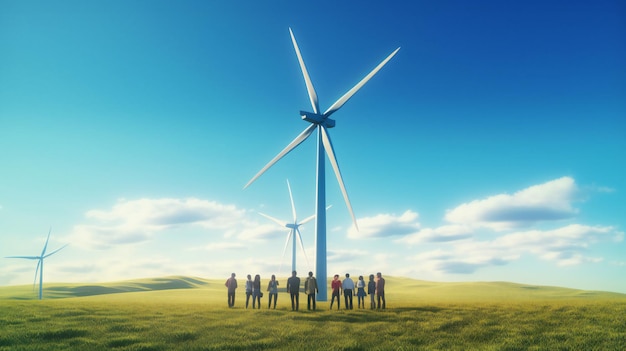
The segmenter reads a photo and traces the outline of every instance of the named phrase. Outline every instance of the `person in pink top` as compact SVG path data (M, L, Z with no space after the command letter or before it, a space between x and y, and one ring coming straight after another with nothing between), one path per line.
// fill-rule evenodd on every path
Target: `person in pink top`
M339 279L339 275L337 274L336 274L331 282L332 296L330 307L331 310L335 299L336 297L337 301L337 308L339 311L340 307L340 296L342 288L342 283Z
M382 300L382 309L386 309L385 294L385 280L380 272L378 272L377 275L376 284L377 306L378 309L381 309L381 298Z

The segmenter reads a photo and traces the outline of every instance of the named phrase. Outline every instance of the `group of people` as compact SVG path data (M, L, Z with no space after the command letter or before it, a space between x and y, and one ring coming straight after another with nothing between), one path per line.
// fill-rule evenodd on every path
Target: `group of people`
M359 276L356 285L350 277L350 273L346 273L343 281L339 281L339 275L335 274L331 283L332 295L330 308L331 310L336 298L337 304L337 309L340 310L340 295L343 294L345 303L345 309L353 309L353 297L355 294L355 287L358 301L358 308L365 308L365 296L370 295L370 309L386 309L385 290L385 280L379 271L376 275L370 274L369 281L366 286L363 276ZM377 297L377 303L376 305L375 296Z
M339 281L339 275L335 274L331 283L332 296L330 310L337 299L337 309L340 310L340 295L344 295L345 309L353 309L353 296L356 295L358 299L358 308L365 308L365 296L370 295L370 309L386 309L385 292L385 280L379 271L375 277L372 273L369 277L369 283L365 283L363 276L359 276L356 285L347 272L344 279ZM249 305L250 297L252 297L252 308L261 308L261 297L263 297L260 275L256 274L254 280L248 274L245 287L247 309ZM307 310L316 310L316 295L319 291L317 282L312 272L309 272L304 284L304 291L307 295ZM299 297L301 281L294 270L291 277L287 279L286 291L290 294L292 310L297 311L299 307ZM269 293L268 302L268 309L273 306L275 310L278 294L278 287L279 283L273 274L265 290ZM228 306L232 308L235 303L235 294L237 287L236 273L232 273L225 283L228 291ZM376 304L375 297L378 299Z

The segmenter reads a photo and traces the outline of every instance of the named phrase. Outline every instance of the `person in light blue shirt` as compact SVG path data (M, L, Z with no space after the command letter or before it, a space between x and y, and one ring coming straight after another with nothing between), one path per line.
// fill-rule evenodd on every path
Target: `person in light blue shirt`
M346 273L346 277L343 281L342 284L342 288L344 296L345 306L346 309L353 309L353 293L355 286L354 282L350 277L349 273Z

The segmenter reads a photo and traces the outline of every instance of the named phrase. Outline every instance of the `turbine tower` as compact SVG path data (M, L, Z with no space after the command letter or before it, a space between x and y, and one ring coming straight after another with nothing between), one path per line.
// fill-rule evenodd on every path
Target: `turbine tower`
M40 256L10 256L4 258L18 258L25 259L38 260L37 266L35 274L35 280L33 285L35 286L37 278L37 273L39 273L39 300L42 300L43 297L42 292L43 275L44 259L54 254L64 248L70 244L67 244L48 254L46 254L46 251L51 231L51 227L44 246L44 247Z
M284 246L282 257L284 258L285 253L290 239L292 239L292 260L291 271L296 271L296 241L298 242L308 264L308 258L305 251L303 244L302 237L300 232L299 227L315 218L315 215L312 215L303 220L299 222L298 221L292 193L289 182L287 179L287 184L290 198L291 202L292 212L292 217L293 219L291 223L277 219L268 215L259 212L259 214L271 220L279 225L290 229Z
M323 113L320 114L319 104L317 95L307 70L294 35L290 27L289 29L292 42L302 71L313 112L300 111L301 118L311 124L290 143L262 169L244 186L244 190L273 165L305 140L317 129L317 157L315 242L316 251L315 270L318 281L319 293L316 298L320 301L327 301L327 262L326 249L325 182L325 163L324 152L326 152L337 179L346 204L355 227L358 231L356 219L346 190L331 141L327 129L335 127L335 120L328 118L338 110L382 68L401 48L397 48L351 89L341 97Z

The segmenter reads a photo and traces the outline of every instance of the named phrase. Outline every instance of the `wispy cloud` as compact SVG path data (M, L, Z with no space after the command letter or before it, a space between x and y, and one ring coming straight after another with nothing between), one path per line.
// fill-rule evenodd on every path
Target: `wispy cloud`
M71 242L81 246L99 249L104 249L112 246L134 244L149 240L155 233L181 226L197 226L208 229L221 231L226 236L241 232L248 222L245 219L245 211L237 208L232 205L226 205L211 201L193 198L181 199L167 198L153 199L146 198L135 200L120 200L109 210L89 210L85 216L88 223L76 225L70 237Z
M502 231L529 226L539 222L560 220L572 218L578 213L577 209L573 208L572 203L575 199L577 194L577 187L573 178L563 177L558 179L526 188L511 195L507 194L501 194L463 204L447 212L444 219L451 223L490 228L498 231Z
M359 259L368 255L368 252L362 250L354 249L349 250L345 249L340 249L338 250L327 250L327 256L328 262L334 262L332 263L343 262L347 262Z
M505 265L524 256L531 256L563 266L600 262L603 258L593 254L592 245L601 242L621 242L624 238L624 233L611 226L593 226L578 224L571 224L553 229L534 229L539 223L544 226L575 217L579 211L573 205L581 193L571 177L563 177L541 184L532 186L511 194L500 194L462 204L446 213L445 219L449 224L434 228L425 228L395 240L396 243L412 245L428 243L439 244L437 249L417 254L410 258L422 269L447 274L470 274L484 267ZM476 233L493 236L493 240L476 240ZM596 191L611 191L603 188Z
M348 232L348 237L353 239L366 238L381 238L386 237L408 235L416 233L420 229L420 224L418 221L418 213L408 210L399 216L391 214L381 214L371 217L359 218L358 222L360 228L358 231L353 227L350 228Z
M203 247L195 249L194 250L218 251L229 250L233 250L235 251L245 249L246 247L247 246L242 243L238 242L217 242L215 243L211 243Z
M87 212L86 218L98 220L103 223L115 223L131 230L138 228L150 230L159 230L169 227L185 224L200 224L209 228L226 228L243 217L245 211L238 209L233 205L225 205L212 201L190 198L184 199L163 198L159 199L120 200L109 210L92 210Z
M587 226L574 224L551 230L536 230L516 232L501 236L489 241L470 240L453 243L446 249L439 249L415 255L412 259L420 266L441 273L464 274L474 273L477 269L490 266L504 265L525 255L531 255L547 261L551 261L560 266L576 265L585 262L602 262L602 257L594 257L589 254L589 247L595 243L611 241L618 234L612 226Z
M403 237L399 239L394 240L394 242L412 245L424 243L448 242L470 238L474 229L464 225L445 225L437 228L425 228L415 233Z

